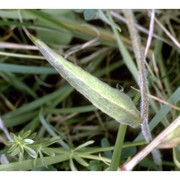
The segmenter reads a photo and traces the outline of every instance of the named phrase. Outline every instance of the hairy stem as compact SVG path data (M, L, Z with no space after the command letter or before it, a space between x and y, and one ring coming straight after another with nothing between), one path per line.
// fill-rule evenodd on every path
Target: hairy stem
M135 19L132 10L124 10L124 14L128 22L128 27L130 35L132 40L133 50L135 55L138 68L139 72L139 84L141 96L141 118L142 122L141 127L143 135L147 143L149 143L151 140L152 142L152 136L149 128L148 121L148 113L149 109L148 96L148 89L146 73L145 62L145 57L143 53L142 54L141 43L140 38L135 26ZM155 149L152 153L155 161L159 166L161 164L160 155L158 151L156 150Z
M127 19L128 23L128 26L132 41L134 53L136 58L138 68L139 72L139 82L141 97L141 118L143 122L142 125L142 129L146 142L149 143L152 139L149 128L148 127L148 105L149 107L148 100L148 89L146 79L145 60L142 53L141 44L139 36L137 31L135 27L135 19L133 14L131 10L124 10L124 14Z

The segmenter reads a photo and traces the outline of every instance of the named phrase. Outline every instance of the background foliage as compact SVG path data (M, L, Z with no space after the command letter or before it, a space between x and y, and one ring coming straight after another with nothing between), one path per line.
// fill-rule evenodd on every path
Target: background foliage
M27 37L22 29L22 25L19 21L17 10L0 10L0 49L0 114L5 126L8 131L17 135L22 130L26 131L30 130L37 133L35 140L40 144L43 139L47 140L59 136L52 146L45 147L47 152L43 159L44 165L41 158L37 159L35 165L32 156L26 154L20 165L18 161L18 156L12 156L8 154L7 138L4 133L0 130L0 155L5 154L10 164L0 165L0 170L100 170L106 170L111 160L119 124L114 120L97 109L87 100L67 83L42 56L37 49ZM23 24L29 31L69 60L113 87L125 92L132 98L138 110L139 108L140 93L130 87L138 88L136 67L133 69L134 56L132 50L132 45L124 18L121 10L114 10L110 12L116 24L112 24L102 12L97 10L22 10ZM179 48L160 27L156 22L155 25L151 46L148 52L147 63L148 85L150 94L159 98L163 101L173 104L175 108L169 106L150 98L150 106L149 110L150 127L154 138L163 131L178 116L179 112L178 108L180 97L179 81L180 77ZM121 156L120 164L122 164L132 157L144 147L145 143L143 139L139 128L134 128L128 127L126 133L124 146ZM180 14L179 10L156 10L156 17L177 41L180 39L179 20L178 18ZM137 20L143 48L145 48L148 34L149 22L148 10L135 10L135 16ZM178 170L175 161L179 161L177 155L180 150L171 148L165 149L160 150L163 162L163 170ZM136 166L134 170L157 170L150 154ZM121 48L119 48L116 41L117 37L112 30L110 26L113 26L120 32ZM56 156L50 156L52 152Z

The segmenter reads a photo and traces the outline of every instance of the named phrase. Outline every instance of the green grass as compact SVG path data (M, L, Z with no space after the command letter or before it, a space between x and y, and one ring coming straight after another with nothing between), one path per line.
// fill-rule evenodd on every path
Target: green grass
M60 140L47 148L48 152L54 152L55 156L44 155L43 159L47 167L45 167L42 158L38 157L35 164L33 158L27 154L24 156L24 160L20 164L17 156L13 157L8 152L9 146L5 145L8 140L3 131L0 131L0 155L5 154L9 162L8 164L0 164L0 171L13 170L31 170L36 171L40 168L48 170L63 170L96 171L115 170L123 165L131 158L147 146L143 138L140 127L134 128L128 126L124 127L112 118L102 112L94 106L83 96L69 85L45 59L37 50L25 49L26 45L33 45L33 44L22 29L22 25L26 27L29 32L40 39L58 53L64 56L74 48L78 51L70 55L67 59L114 88L124 92L131 97L138 110L140 110L140 94L131 88L131 86L138 88L139 78L137 67L132 47L132 43L125 23L117 19L109 13L109 19L113 19L115 25L102 19L101 16L98 16L98 11L86 12L78 13L72 10L21 10L23 23L19 23L18 10L0 10L0 30L1 32L0 41L3 42L13 43L12 48L6 48L0 45L0 116L9 132L17 134L22 130L26 131L30 130L37 133L35 142L39 143L39 140L48 139L58 136ZM146 60L148 65L147 72L148 86L150 94L179 107L180 103L179 72L180 68L178 48L155 22L154 36ZM153 139L156 137L174 121L179 115L179 111L155 100L150 97L149 118L149 123ZM174 144L178 147L166 149L160 149L162 160L162 170L178 171L179 155L178 142ZM156 17L165 27L171 27L171 29L167 28L173 36L178 37L176 21L177 10L160 10ZM151 153L134 167L134 170L140 171L159 170L155 165ZM135 14L138 23L149 32L149 18L146 11L138 10ZM140 33L143 48L146 48L147 34ZM96 43L88 45L84 49L83 44L96 38ZM15 45L23 45L25 48L13 48ZM170 18L174 21L163 21L164 18ZM97 13L95 14L97 18L89 20L88 18L94 17L93 13ZM116 28L116 25L120 26L121 32ZM89 24L85 27L83 24Z

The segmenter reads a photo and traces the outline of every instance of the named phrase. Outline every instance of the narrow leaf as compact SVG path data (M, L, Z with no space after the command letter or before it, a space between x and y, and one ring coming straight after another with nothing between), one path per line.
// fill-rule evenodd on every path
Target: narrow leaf
M33 149L27 146L24 146L25 151L32 157L35 158L37 158L37 152Z
M88 73L81 68L69 62L49 48L49 47L40 40L30 34L28 34L29 37L39 49L43 55L56 70L60 73L62 77L66 80L78 91L82 94L94 105L102 111L121 123L135 127L141 124L139 113L135 106L129 97L125 94L116 89L112 88L108 85Z
M83 148L88 146L94 143L94 142L95 141L92 140L88 141L80 145L73 150L76 151Z
M74 159L70 158L70 162L69 163L71 164L69 164L72 171L78 171L74 164L73 160Z
M108 19L104 13L103 10L98 10L98 15L100 19L111 26L113 26L115 28L120 32L121 32L121 30L119 26L113 22Z
M19 147L15 147L17 148L12 151L10 152L13 152L9 155L13 156L16 156L19 152L20 154L20 148Z
M19 136L23 138L23 139L28 137L31 133L31 130L29 130L25 132L22 130L19 134Z
M173 148L173 158L175 163L178 168L180 168L180 146Z
M34 162L33 164L34 160L35 159L23 160L21 163L17 162L16 162L5 164L0 165L0 171L11 171L24 170L22 171L28 170L32 170L30 169L35 168L42 167L43 165L41 159L42 158L37 158L36 162L36 166L34 167L33 168ZM59 163L65 161L69 159L69 155L57 155L59 156L49 157L44 157L44 159L43 159L47 165L51 165L57 163Z
M158 147L159 148L171 148L180 146L180 126L178 127L171 133L166 137Z
M75 154L73 154L73 158L80 164L85 167L88 167L89 165L84 159Z

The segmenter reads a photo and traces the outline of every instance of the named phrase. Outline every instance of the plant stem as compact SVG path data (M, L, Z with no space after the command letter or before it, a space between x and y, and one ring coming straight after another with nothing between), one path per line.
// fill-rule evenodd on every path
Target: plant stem
M111 163L109 169L109 171L117 171L119 165L119 161L121 156L121 154L123 147L124 140L127 127L127 125L121 124L119 127L117 136L114 150Z
M127 19L129 32L132 40L133 50L135 55L138 68L139 72L139 84L141 96L141 102L140 106L141 110L141 121L142 119L141 129L144 137L147 143L151 142L152 140L152 136L149 128L148 121L148 113L149 109L148 96L148 89L146 73L145 62L145 57L143 53L142 52L142 47L139 35L137 30L136 29L135 25L136 23L134 15L132 11L133 10L124 10L124 14L126 18ZM161 165L161 161L160 154L158 150L154 149L152 152L153 157L156 164L160 167Z
M139 84L141 96L141 111L142 127L142 131L146 140L147 143L149 143L152 139L151 135L149 131L148 124L148 89L146 77L145 60L142 53L140 38L138 33L135 27L135 19L132 10L124 10L124 14L128 22L128 26L129 32L131 36L133 46L133 50L135 55L138 68L139 72Z

